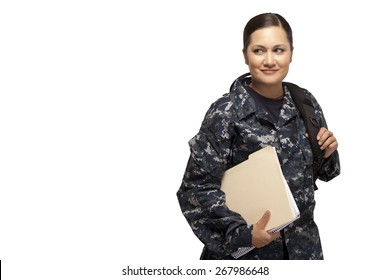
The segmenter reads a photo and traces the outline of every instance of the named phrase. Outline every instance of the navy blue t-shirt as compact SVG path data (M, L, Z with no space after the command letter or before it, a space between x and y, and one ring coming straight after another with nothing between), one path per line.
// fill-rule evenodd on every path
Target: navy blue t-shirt
M282 98L278 100L267 98L258 93L253 89L249 86L245 87L247 91L255 101L257 105L258 104L261 104L267 111L270 115L275 124L278 122L279 117L281 108L283 104L283 98Z

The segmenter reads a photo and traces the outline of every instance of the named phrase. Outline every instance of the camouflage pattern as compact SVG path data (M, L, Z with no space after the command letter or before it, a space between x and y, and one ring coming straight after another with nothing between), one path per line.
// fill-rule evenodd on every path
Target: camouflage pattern
M312 170L313 156L303 120L300 116L294 104L286 85L284 99L278 122L274 123L271 117L265 109L255 103L245 89L244 85L249 85L251 78L246 77L235 80L230 92L224 95L211 105L205 116L199 131L189 142L190 150L190 156L181 186L177 193L180 206L184 215L195 234L205 246L202 254L201 259L232 259L231 254L241 247L251 246L251 235L252 225L247 225L240 215L228 209L225 203L225 195L220 189L221 179L225 170L247 159L249 154L268 145L275 147L277 152L281 167L301 214L299 219L284 229L285 242L290 259L323 259L321 244L318 230L313 218L313 213L315 206L313 177ZM283 259L283 239L279 237L268 245L262 248L253 250L239 259ZM328 181L340 174L339 156L337 150L324 163L318 178L323 181ZM315 106L316 115L321 126L327 127L321 108L311 93L305 90Z

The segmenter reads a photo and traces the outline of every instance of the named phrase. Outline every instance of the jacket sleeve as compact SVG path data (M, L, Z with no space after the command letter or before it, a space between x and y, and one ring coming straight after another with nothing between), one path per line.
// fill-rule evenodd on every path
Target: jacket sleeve
M208 249L216 255L221 257L229 255L241 247L251 246L251 232L252 226L248 226L239 214L229 210L225 203L225 195L221 188L221 180L224 172L229 162L229 157L231 153L232 135L228 131L229 129L226 121L215 119L215 117L209 122L207 114L199 132L196 136L189 141L190 151L190 155L181 186L177 193L178 200L182 211L192 229L195 234Z
M318 174L318 178L323 181L327 182L334 178L340 174L340 164L338 151L336 150L330 157L325 160Z
M339 154L337 150L329 157L329 158L325 159L320 170L319 169L318 178L322 181L323 181L327 182L336 177L340 174L340 165ZM319 120L320 126L328 129L327 123L322 109L321 107L312 94L311 97L315 110L316 115Z

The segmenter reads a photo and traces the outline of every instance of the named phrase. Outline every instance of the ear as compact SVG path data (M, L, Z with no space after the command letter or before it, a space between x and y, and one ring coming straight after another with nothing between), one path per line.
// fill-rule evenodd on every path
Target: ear
M245 62L246 65L250 65L247 63L249 63L247 53L245 50L246 49L242 49L243 54Z
M290 63L292 62L293 53L293 49L291 50Z

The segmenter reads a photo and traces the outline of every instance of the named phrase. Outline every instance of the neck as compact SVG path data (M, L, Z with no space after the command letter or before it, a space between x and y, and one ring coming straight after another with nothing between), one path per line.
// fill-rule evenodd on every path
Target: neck
M272 99L278 100L283 98L284 94L284 92L282 84L274 85L261 85L253 83L253 81L252 81L249 86L258 93L267 98Z

